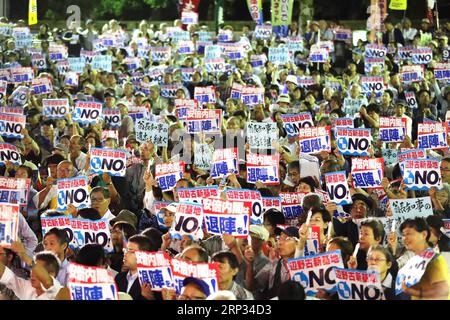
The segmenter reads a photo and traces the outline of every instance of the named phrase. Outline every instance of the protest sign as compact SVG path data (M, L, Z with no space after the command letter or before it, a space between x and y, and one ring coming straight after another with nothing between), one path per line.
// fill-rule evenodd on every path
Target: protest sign
M336 283L335 268L343 268L343 262L340 250L333 251L294 259L288 259L288 266L290 277L293 281L299 282L305 290L306 295L311 296L316 294L320 290L324 290L328 292L336 292Z
M68 284L71 300L119 300L118 289L113 277L106 268L100 267L95 267L87 266L70 262L69 264L68 271L69 275Z
M203 216L202 205L195 203L187 203L189 202L181 203L181 202L177 204L177 207L174 220L170 230L170 234L177 234L181 236L186 235L190 236L193 240L199 240L203 238L203 232L202 228Z
M212 166L211 173L211 177L214 178L226 177L232 173L238 174L237 162L238 158L238 148L229 148L227 149L218 149L214 151L213 156Z
M204 62L207 72L218 73L222 73L226 71L226 66L225 59L220 57L219 58L205 59Z
M7 81L1 80L0 81L0 103L4 103L5 101L6 94L7 90L7 85L8 85Z
M8 161L15 165L20 165L22 164L21 159L20 152L16 146L12 144L1 142L0 143L0 163L4 164Z
M176 294L180 295L183 287L183 280L188 277L194 277L200 279L204 281L208 284L211 294L219 290L219 263L199 263L173 258L171 260L171 265L174 282L174 286L176 291Z
M21 206L28 206L28 194L30 187L31 183L31 179L2 177L0 177L0 202L14 204L18 204Z
M441 81L446 81L450 80L450 68L442 68L438 69L434 69L434 76L436 80Z
M203 199L203 204L204 222L208 233L217 235L221 235L225 233L229 234L237 238L244 238L248 236L250 221L250 217L252 209L252 201L236 201L208 198L205 199Z
M314 63L324 63L328 62L329 58L329 50L328 50L325 48L321 48L313 47L312 45L309 55L309 62Z
M164 288L173 289L173 277L171 265L171 259L169 255L165 252L157 252L135 251L139 281L141 285L148 283L151 285L152 291L160 291Z
M73 116L73 121L79 123L86 124L90 124L97 123L98 119L102 117L102 103L95 102L89 101L91 102L85 101L77 101L75 105Z
M180 202L190 202L197 203L201 204L204 198L219 198L219 186L208 186L206 187L184 188L177 189L178 199L179 197Z
M338 128L354 128L354 122L352 118L331 118L332 128L332 130L334 130Z
M166 62L170 60L171 56L171 47L150 47L151 57L154 62Z
M272 27L273 26L264 24L265 25L257 25L255 28L254 35L256 39L270 39L270 38L272 35Z
M110 138L115 139L118 144L119 140L119 135L118 130L102 130L101 136L101 140L106 142L106 140Z
M0 247L9 248L11 247L12 242L20 240L18 236L19 215L20 213L18 204L4 203L0 203Z
M379 76L361 76L360 79L362 92L366 94L368 96L374 92L375 92L376 96L379 97L381 96L385 89L384 80L384 78Z
M92 70L105 70L103 71L111 72L112 68L112 57L108 55L96 55L92 57Z
M206 144L195 144L194 161L194 166L202 170L210 170L211 168L213 157L213 151L209 144L204 143Z
M371 134L371 129L361 129L344 128L340 129L337 129L337 146L340 153L344 155L363 156L369 156L370 154L368 150L371 146L372 137Z
M404 150L400 150L397 157L398 157L398 162L402 162L406 160L407 159L426 159L427 157L426 151L423 149L408 149Z
M126 159L127 153L123 150L108 149L92 148L90 150L90 169L93 174L100 174L107 173L113 176L117 176L124 177L126 169Z
M309 76L298 76L297 78L297 82L299 87L307 88L311 86L315 85L315 82L316 83L314 78Z
M366 105L368 104L366 99L355 99L348 97L344 99L343 108L343 110L347 117L351 117L352 119L357 115L359 115L359 112L362 105Z
M442 122L434 123L428 122L426 123L418 123L418 131L417 135L418 147L419 148L427 150L432 149L447 149L448 147L447 141L448 127L448 122Z
M309 127L313 127L314 125L313 119L311 114L307 112L298 114L295 115L291 114L281 115L284 124L284 128L286 131L289 137L299 136L298 135L300 131L300 128Z
M253 107L254 105L263 103L264 101L264 93L265 89L262 87L253 87L245 86L242 88L241 95L241 101L246 105L249 107Z
M398 47L397 50L397 56L400 60L405 61L411 60L412 58L411 54L413 49L413 48L409 46L404 46L406 47Z
M162 191L171 191L175 186L177 181L183 177L185 166L184 162L177 161L179 162L170 162L166 163L156 164L155 169L155 179L157 180L158 184Z
M262 197L263 209L264 213L265 212L268 210L273 208L279 210L281 213L282 209L282 206L281 201L282 201L281 197Z
M31 59L32 67L37 69L39 70L43 70L47 69L47 65L45 57L43 54L33 54L31 57Z
M64 78L64 85L75 87L78 87L79 83L79 74L75 72L67 72Z
M379 272L371 270L363 271L351 269L335 268L335 272L337 285L337 290L340 300L385 300L384 294L384 290L382 286Z
M384 72L385 68L385 58L366 58L364 62L364 67L365 73L366 75L370 75L374 70L372 70L376 67L378 67L378 71L382 73Z
M405 220L409 218L421 217L425 218L428 216L433 215L433 208L432 203L430 197L420 197L422 198L406 199L389 199L390 207L392 211L392 217L397 220L397 225L399 226Z
M307 193L297 192L282 192L279 194L282 200L282 211L286 219L291 220L296 219L303 213L302 202L304 197Z
M103 108L103 117L108 127L113 128L119 128L121 125L121 114L119 109L117 109Z
M420 47L418 48L413 48L411 52L411 59L413 64L426 64L430 63L433 59L433 53L432 48L426 47Z
M222 53L222 48L218 45L209 45L205 47L205 60L208 59L212 59L221 57Z
M247 136L247 140L251 148L262 149L273 149L273 143L278 140L278 129L276 123L247 122L246 130Z
M175 99L175 101L176 115L179 120L185 120L187 116L187 110L190 109L194 109L198 108L198 103L196 100L192 99Z
M12 83L18 84L24 82L30 82L33 80L34 76L33 69L30 67L12 67L14 68L10 68L11 80Z
M383 46L381 46L374 44L367 44L365 47L365 58L385 58L387 53L387 48Z
M37 95L44 94L48 94L53 92L53 89L52 84L50 79L46 77L41 77L43 78L33 78L31 83L33 94Z
M325 127L310 127L300 128L298 136L300 147L301 152L305 154L312 154L317 153L323 151L327 152L331 152L331 148L330 125Z
M266 185L276 185L280 184L279 177L279 167L280 157L278 153L274 155L266 155L260 154L248 153L247 156L246 168L247 170L247 182L255 184L258 180L259 181Z
M395 294L398 295L403 292L402 283L405 282L406 287L411 287L420 282L421 279L425 272L428 265L436 255L432 248L428 248L419 254L417 254L408 260L406 264L399 270L395 283Z
M345 171L341 171L335 172L325 174L325 178L326 186L328 194L330 201L338 205L342 205L351 204L352 201Z
M22 139L23 137L22 131L25 127L26 122L26 118L24 115L10 114L0 113L0 135L7 138L17 138Z
M207 133L221 133L222 115L222 109L187 109L186 114L186 125L188 133L198 133L202 132Z
M68 59L69 65L69 69L73 72L81 74L84 73L84 69L86 66L86 59L83 57L69 57Z
M160 88L160 95L165 98L176 98L176 94L177 90L181 89L184 87L181 85L161 85Z
M150 141L156 146L167 147L168 143L168 124L164 123L154 122L149 121L145 119L137 119L135 126L136 140L141 143L145 143Z
M88 207L90 202L88 186L87 178L84 176L76 176L78 177L57 180L57 194L58 210L62 211L66 211L69 204L73 204L77 208L83 208Z
M439 189L442 187L442 181L440 168L439 164L439 160L427 159L416 159L412 160L406 160L400 163L400 167L403 179L403 181L406 186L405 190L429 190L431 187L435 187Z
M70 217L68 226L67 224L64 229L68 232L69 246L74 250L82 248L85 244L94 243L101 245L106 252L113 252L113 246L111 240L110 231L110 227L107 219L92 220L88 219L74 218ZM63 221L67 223L67 219Z
M351 175L352 173L353 183L355 188L378 188L382 187L381 182L384 176L384 158L354 158L352 160Z
M205 87L195 87L194 92L194 99L198 101L199 103L204 104L212 103L212 104L216 103L215 88L212 86L209 86Z
M277 65L280 64L284 64L288 62L289 62L290 58L289 49L286 47L269 47L269 49L268 60L273 63Z
M176 42L178 49L178 54L183 55L195 54L195 48L194 43L190 40L180 40Z
M244 58L245 56L243 44L242 42L231 42L227 43L218 43L221 47L223 51L224 56L233 61L234 60L240 60Z
M311 226L309 227L308 228L308 235L305 244L304 251L304 255L307 256L311 256L320 253L320 227L318 226Z
M406 135L406 118L396 117L379 117L379 134L381 141L386 142L401 142L405 139Z
M408 105L408 107L413 108L411 109L416 109L418 106L417 99L416 101L415 93L410 91L405 91L405 95L406 101Z
M250 57L250 62L253 68L263 67L266 61L267 61L267 57L264 55L254 55L253 53ZM236 83L235 81L233 84Z
M262 224L263 220L263 211L262 198L260 192L256 190L238 189L226 189L226 195L228 200L237 201L251 202L251 206L250 223L253 224Z
M398 155L399 151L394 149L390 149L384 148L382 150L382 156L384 159L385 165L390 165L398 163Z
M423 80L424 78L424 70L422 66L420 65L403 65L401 68L401 81L406 84L409 84L413 82L418 82Z

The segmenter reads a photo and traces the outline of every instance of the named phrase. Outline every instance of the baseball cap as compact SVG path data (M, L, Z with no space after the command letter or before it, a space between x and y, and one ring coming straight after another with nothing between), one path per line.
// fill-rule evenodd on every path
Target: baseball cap
M250 235L253 237L260 239L264 241L267 241L269 237L269 233L266 228L261 225L250 225L249 230Z
M402 105L408 107L408 105L406 101L407 100L399 99L398 99L395 104L398 105Z
M134 213L128 210L124 209L119 212L119 213L116 217L110 220L110 225L113 226L118 223L126 223L130 225L131 225L136 231L138 222L137 217Z
M371 199L360 193L357 193L353 195L352 198L353 203L358 200L364 201L369 208L370 209L374 208L373 207L373 203Z
M141 96L145 97L146 96L145 93L142 92L142 91L138 91L134 93L134 96Z
M177 207L175 203L170 203L172 204L166 205L168 206L161 208L167 210L174 213L176 212L176 209Z
M211 295L210 294L210 290L208 284L204 281L200 279L193 277L188 277L183 280L183 287L188 285L190 284L194 284L198 286L203 293L207 296Z
M289 226L289 227L283 229L282 227L280 233L285 233L287 236L297 238L298 240L299 236L299 228L293 226ZM278 229L278 226L277 227Z

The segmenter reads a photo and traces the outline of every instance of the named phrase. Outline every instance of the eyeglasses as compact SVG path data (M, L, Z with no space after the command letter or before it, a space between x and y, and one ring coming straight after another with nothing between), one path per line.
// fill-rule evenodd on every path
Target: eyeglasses
M103 199L91 198L90 201L91 199L91 203L101 203L105 201L107 199Z
M387 259L370 258L369 258L367 258L366 261L369 262L373 262L377 263L383 261L387 261Z
M122 252L125 254L129 253L127 252L134 253L136 250L126 248L124 248L123 247Z

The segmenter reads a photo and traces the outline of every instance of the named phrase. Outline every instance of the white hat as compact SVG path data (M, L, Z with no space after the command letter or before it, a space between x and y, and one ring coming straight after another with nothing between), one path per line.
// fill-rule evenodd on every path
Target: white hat
M296 85L298 85L297 77L294 75L288 75L286 79L286 82L291 82L295 84Z
M278 98L277 103L283 102L286 103L290 104L291 103L289 95L285 94L281 94Z

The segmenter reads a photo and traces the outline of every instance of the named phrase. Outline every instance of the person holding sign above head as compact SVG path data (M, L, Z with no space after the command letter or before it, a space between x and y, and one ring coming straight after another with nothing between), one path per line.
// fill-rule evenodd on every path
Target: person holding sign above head
M314 226L320 228L319 241L319 252L325 251L324 245L326 245L326 232L329 227L329 222L331 222L331 216L329 212L325 208L321 207L314 207L310 209L311 215L310 219L303 223L300 228L299 235L300 240L297 244L296 252L295 256L296 258L304 256L304 249L308 236L311 231L310 227Z
M428 264L419 282L408 288L403 281L401 286L404 293L411 296L412 300L450 300L450 277L447 264L443 256L436 254ZM424 218L406 219L400 226L400 229L405 247L413 252L417 255L421 254L430 247L429 241L431 233L429 227Z

